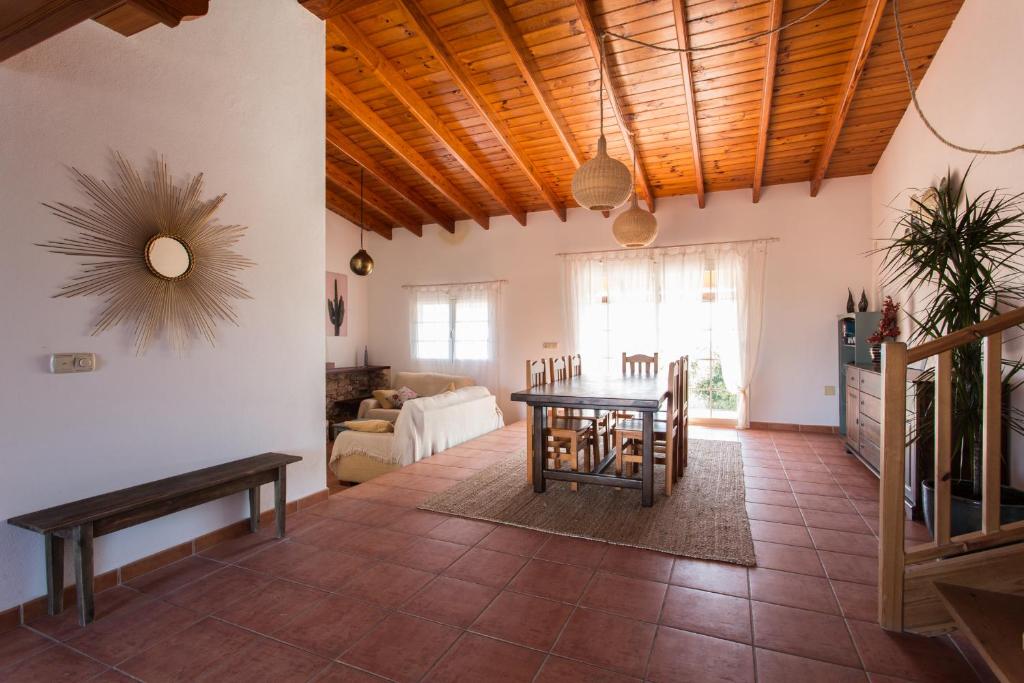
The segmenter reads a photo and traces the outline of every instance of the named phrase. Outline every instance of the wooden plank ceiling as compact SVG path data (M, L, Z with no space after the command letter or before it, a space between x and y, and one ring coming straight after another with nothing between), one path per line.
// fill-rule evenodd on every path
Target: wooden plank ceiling
M575 207L570 184L576 167L594 154L599 130L599 33L606 30L662 46L699 48L746 37L791 22L818 4L813 0L299 0L326 23L327 206L357 222L359 164L366 168L366 226L388 238L395 227L421 234L423 224L436 223L451 231L455 220L470 219L486 229L492 216L510 215L523 225L528 212L551 210L565 220L565 207ZM630 150L637 150L637 195L653 209L657 197L693 194L702 207L715 191L750 188L755 203L767 185L807 181L816 196L825 179L871 173L910 100L898 53L891 3L886 0L832 0L807 20L776 35L682 56L611 38L607 44L605 127L610 155L630 165ZM920 81L963 0L901 0L901 15L915 81Z

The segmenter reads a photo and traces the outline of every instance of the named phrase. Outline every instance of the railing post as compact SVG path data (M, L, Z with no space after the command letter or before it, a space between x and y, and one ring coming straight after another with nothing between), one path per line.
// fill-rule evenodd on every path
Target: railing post
M907 346L899 342L885 342L882 347L882 391L880 510L879 588L879 624L887 630L902 630L903 620L904 542L904 473L906 442L906 402Z
M938 355L935 376L934 403L935 422L934 431L934 530L935 534L934 541L936 546L943 546L949 543L951 531L950 509L951 494L952 396L952 351L944 351Z
M1001 381L1002 333L997 331L984 338L983 343L983 385L982 486L982 531L986 534L998 531L1000 527L1000 482L1001 448Z

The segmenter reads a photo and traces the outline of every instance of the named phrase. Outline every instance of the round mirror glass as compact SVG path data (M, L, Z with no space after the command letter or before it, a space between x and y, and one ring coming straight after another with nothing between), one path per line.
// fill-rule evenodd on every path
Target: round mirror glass
M151 272L159 277L171 280L183 277L191 270L192 264L191 254L184 242L175 237L164 235L157 235L150 239L146 247L146 263Z

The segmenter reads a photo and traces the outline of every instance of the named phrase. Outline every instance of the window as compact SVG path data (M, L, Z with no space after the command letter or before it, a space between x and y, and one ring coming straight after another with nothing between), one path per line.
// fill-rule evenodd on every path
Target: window
M621 353L659 353L663 365L686 354L690 360L690 410L693 417L735 419L740 426L749 425L748 394L760 340L765 244L761 241L631 251L566 255L564 262L565 317L571 348L585 356L585 367L610 373L620 373Z
M736 306L734 291L717 286L717 271L711 265L702 274L701 303L693 307L689 322L695 329L692 346L687 352L690 357L690 378L689 401L691 417L736 419L737 394L727 387L723 373L722 358L731 351L730 342L736 338Z
M424 360L488 360L490 356L490 308L487 302L470 298L446 295L439 297L428 297L423 301L417 302L414 358Z
M498 391L500 378L498 368L498 322L500 315L500 282L422 286L410 287L410 355L416 370L470 376L480 385L488 387L494 394Z

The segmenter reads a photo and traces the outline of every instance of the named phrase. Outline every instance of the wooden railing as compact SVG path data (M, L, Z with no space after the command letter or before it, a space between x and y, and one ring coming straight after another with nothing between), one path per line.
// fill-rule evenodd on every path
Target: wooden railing
M904 589L907 566L918 564L1024 539L1024 522L1000 525L1001 372L1003 331L1024 323L1024 311L1022 307L909 349L901 342L884 343L882 353L882 394L879 577L879 624L888 630L904 630ZM980 340L983 348L982 501L981 531L950 536L953 349ZM924 360L936 355L934 379L934 473L934 536L932 541L906 548L904 530L904 486L907 431L906 417L908 364Z

